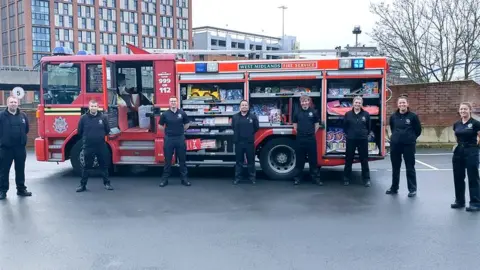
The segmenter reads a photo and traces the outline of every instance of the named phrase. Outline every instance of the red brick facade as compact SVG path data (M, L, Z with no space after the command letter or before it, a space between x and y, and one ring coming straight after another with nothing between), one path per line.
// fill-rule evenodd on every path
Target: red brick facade
M404 94L408 95L409 104L412 110L418 114L424 126L445 127L452 125L458 118L458 108L460 103L466 101L471 102L478 114L480 111L480 85L472 81L458 81L454 82L420 84L398 85L389 87L394 94L387 104L389 113L393 112L396 108L396 102L399 95Z
M38 137L36 111L31 109L24 109L23 112L26 113L28 118L30 129L28 136L27 148L28 147L33 147L35 138Z

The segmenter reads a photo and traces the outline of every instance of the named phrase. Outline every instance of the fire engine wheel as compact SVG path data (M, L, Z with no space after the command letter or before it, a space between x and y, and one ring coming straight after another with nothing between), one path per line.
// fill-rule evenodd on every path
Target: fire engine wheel
M80 175L83 167L85 166L84 152L82 148L82 142L78 141L73 147L71 151L70 158L71 164L73 168L75 174ZM99 164L96 156L95 156L93 164L93 168L95 169L99 167ZM110 157L110 153L108 150L108 154L107 155L109 159Z
M295 142L294 140L287 138L280 138L269 141L265 145L261 150L260 157L260 161L261 167L263 171L270 179L277 180L288 180L293 179L296 173L295 166L296 157L294 148Z

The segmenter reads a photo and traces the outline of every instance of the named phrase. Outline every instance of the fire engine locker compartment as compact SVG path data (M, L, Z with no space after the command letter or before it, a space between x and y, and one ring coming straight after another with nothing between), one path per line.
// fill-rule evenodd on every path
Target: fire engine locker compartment
M245 82L202 83L197 82L193 83L180 83L181 107L189 117L190 123L190 128L185 132L187 147L187 162L192 163L199 163L203 162L207 163L216 161L231 162L235 162L235 154L233 142L233 129L231 125L232 116L239 111L239 104L244 98L244 92Z
M251 110L258 116L261 127L271 127L287 125L292 125L293 115L300 107L300 103L299 98L303 95L311 96L313 103L313 107L320 112L321 104L321 99L322 79L305 79L275 80L275 76L270 80L258 80L250 81L249 85L250 101Z
M382 106L382 79L327 79L327 103L326 108L327 112L326 131L326 155L330 158L334 157L345 158L346 138L343 128L343 118L346 113L352 109L354 97L359 96L363 98L363 109L370 113L371 119L371 131L369 135L369 156L375 157L381 155L382 143L382 131L383 119L381 118Z

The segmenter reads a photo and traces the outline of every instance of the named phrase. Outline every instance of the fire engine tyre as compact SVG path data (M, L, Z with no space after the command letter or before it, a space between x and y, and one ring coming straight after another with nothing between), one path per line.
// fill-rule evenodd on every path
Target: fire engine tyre
M295 152L295 141L289 138L277 138L279 139L274 139L266 143L262 149L260 155L260 163L262 170L270 179L275 180L291 180L296 174L295 163L296 159Z
M73 170L76 175L81 175L82 169L85 163L84 162L84 158L82 146L82 141L77 141L73 147L72 147L70 155L70 159ZM111 152L107 150L107 161L109 164L109 168L111 164ZM93 165L94 169L98 168L99 164L98 163L97 158L96 156Z

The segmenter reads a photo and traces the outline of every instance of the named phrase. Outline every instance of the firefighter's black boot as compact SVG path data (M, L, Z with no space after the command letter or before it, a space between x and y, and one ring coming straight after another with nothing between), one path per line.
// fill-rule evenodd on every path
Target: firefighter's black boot
M86 186L87 185L81 184L77 187L76 192L82 192L86 191Z
M187 180L183 180L181 181L182 185L187 186L191 186L191 183Z
M301 182L301 177L298 176L294 178L294 185L299 185Z
M472 204L466 208L466 211L471 212L476 212L480 211L480 206L478 205L472 205Z
M110 182L106 182L105 184L104 182L104 186L106 190L113 190L115 189L111 186Z
M26 189L21 189L23 190L18 190L17 193L18 196L24 197L28 197L32 196L32 192L27 191Z
M234 185L236 185L241 181L242 169L242 168L237 165L235 168L235 174L233 182Z
M164 187L168 185L168 180L167 179L163 179L160 183L159 185L160 187Z
M456 209L465 208L465 202L455 201L452 205L451 203L451 207L452 209Z
M320 186L323 186L323 182L321 181L318 169L316 170L314 170L311 174L312 182Z
M256 172L254 171L249 171L249 182L250 180L252 184L256 184Z
M391 188L387 190L386 193L387 195L391 195L398 194L398 190Z

